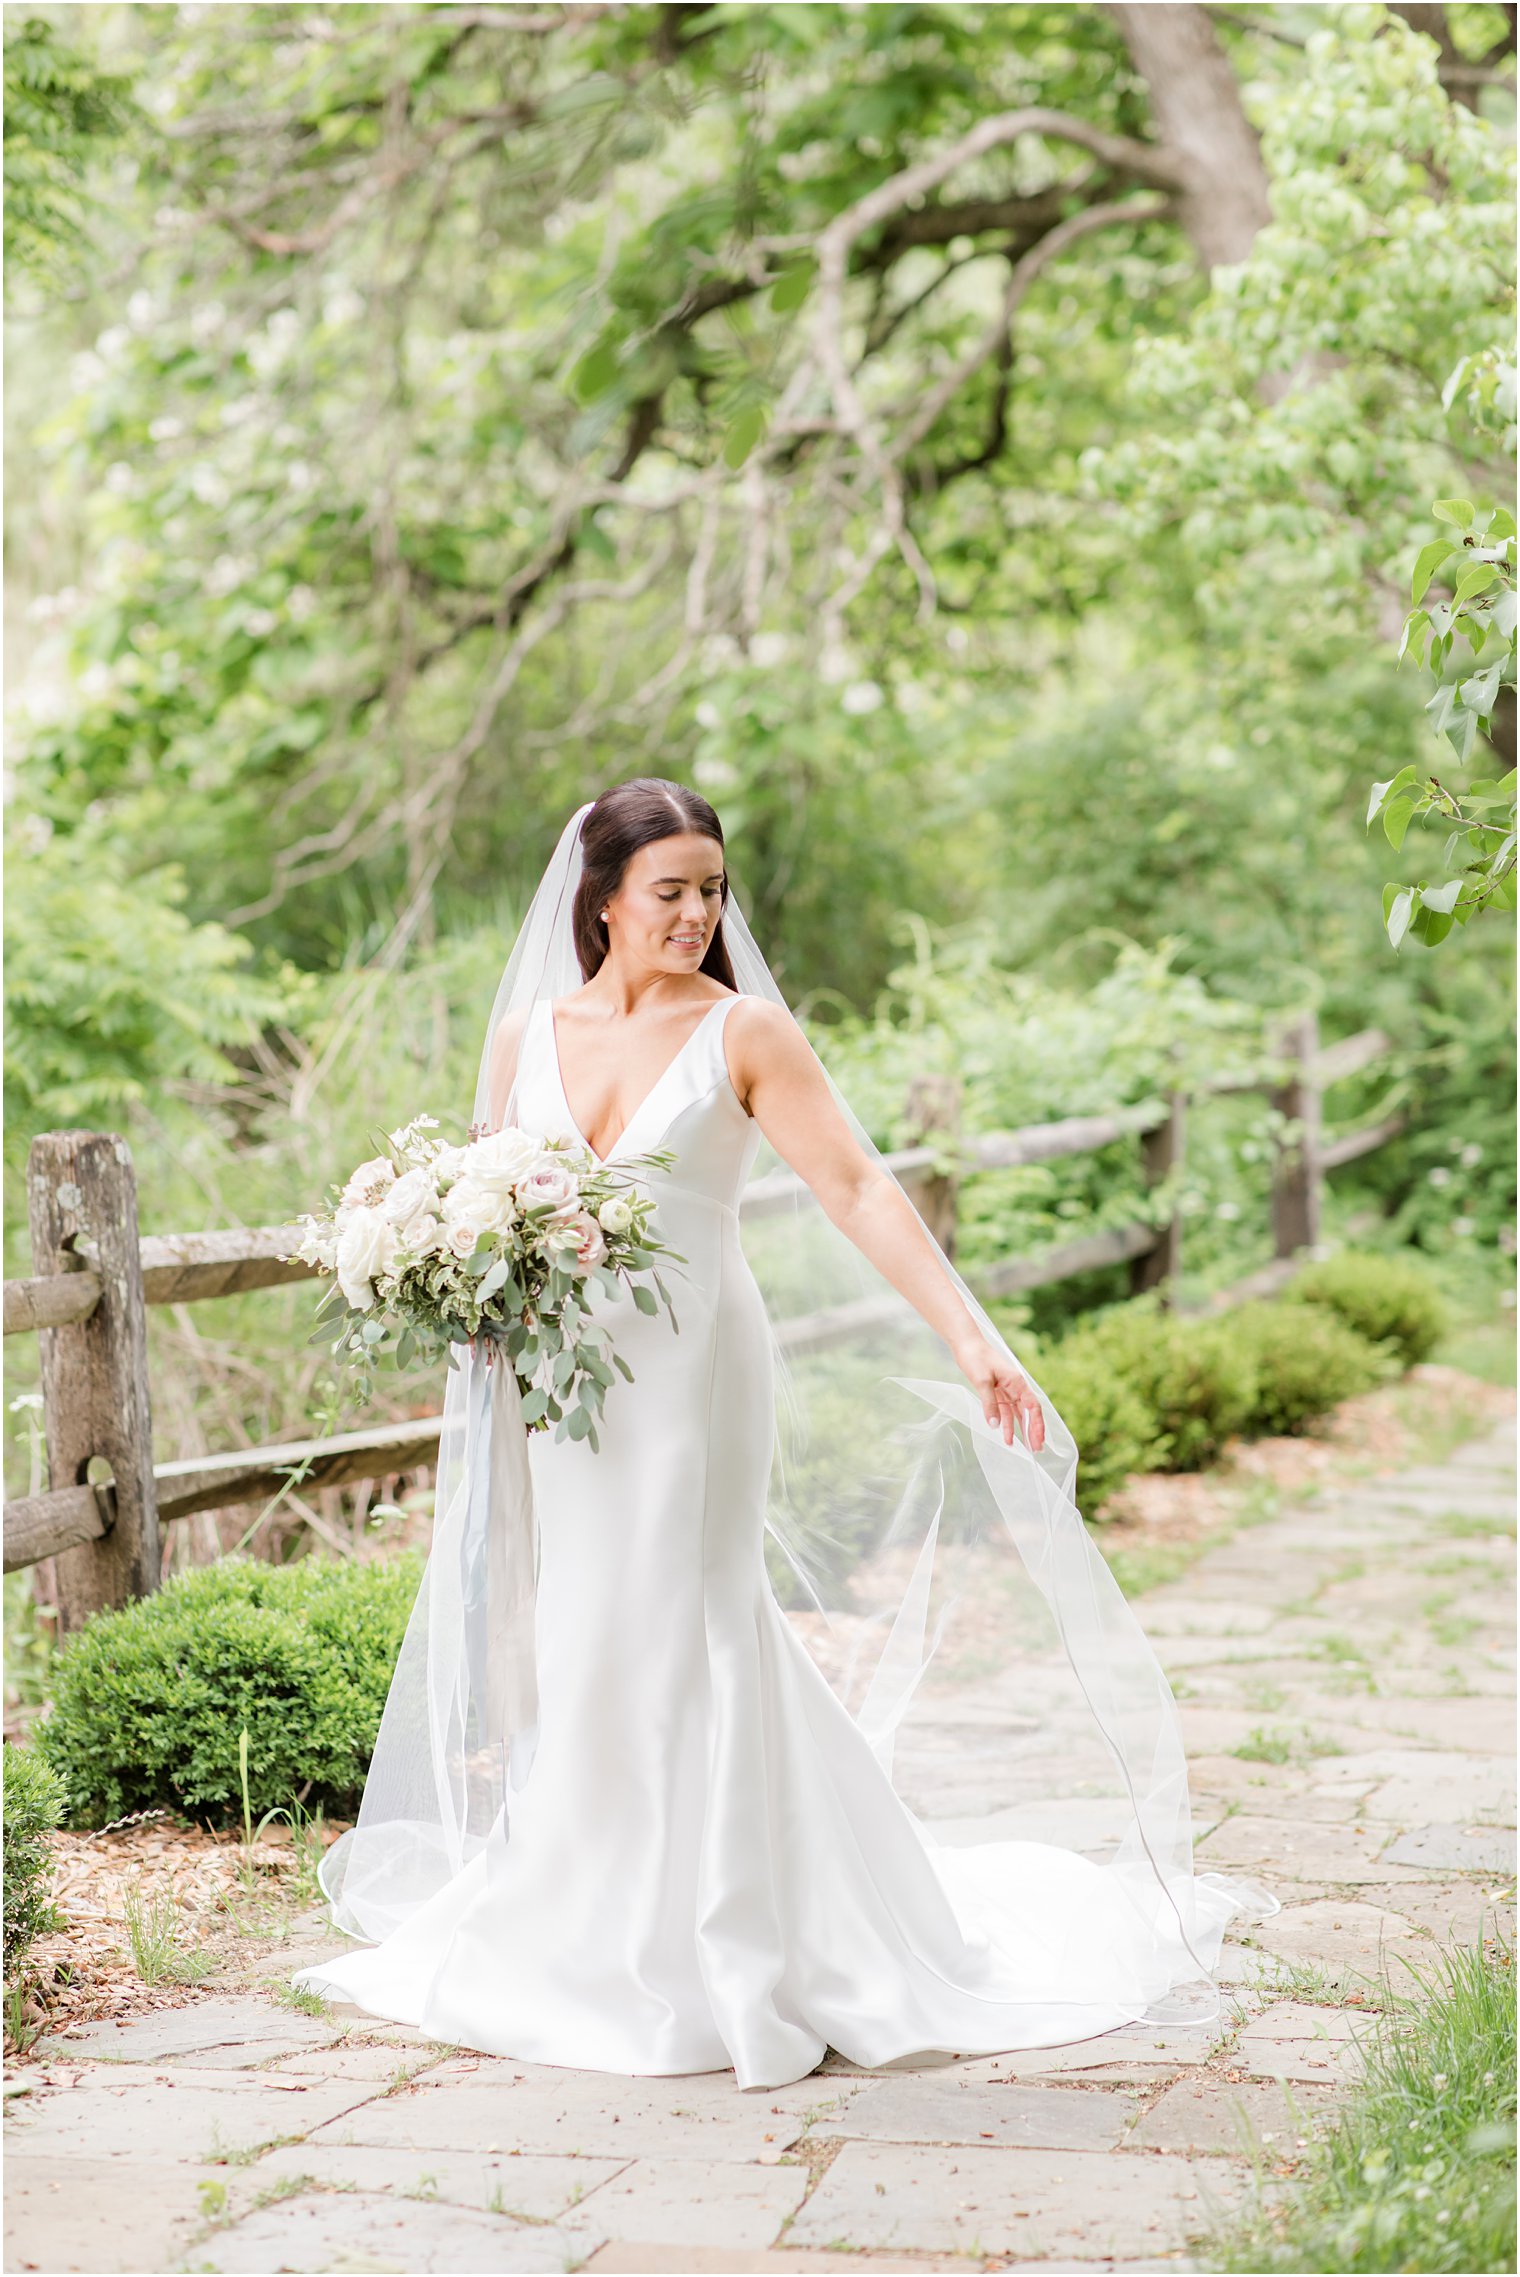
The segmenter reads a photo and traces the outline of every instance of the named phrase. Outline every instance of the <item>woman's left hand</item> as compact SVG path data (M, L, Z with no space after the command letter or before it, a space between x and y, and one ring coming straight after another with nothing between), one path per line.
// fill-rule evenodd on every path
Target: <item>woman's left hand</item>
M957 1352L957 1362L979 1399L988 1424L1000 1431L1005 1443L1012 1446L1016 1420L1031 1451L1037 1451L1044 1445L1045 1433L1042 1405L1018 1367L984 1337L980 1337Z

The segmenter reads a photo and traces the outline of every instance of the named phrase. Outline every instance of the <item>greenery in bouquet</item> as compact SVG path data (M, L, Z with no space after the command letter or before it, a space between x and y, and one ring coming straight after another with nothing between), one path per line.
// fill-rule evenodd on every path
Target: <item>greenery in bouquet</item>
M674 1306L659 1265L685 1262L653 1232L654 1200L643 1178L674 1160L667 1150L602 1163L586 1146L532 1136L511 1125L493 1132L473 1127L462 1146L436 1137L438 1121L422 1114L384 1139L383 1151L358 1166L324 1212L301 1217L302 1240L290 1253L334 1278L319 1306L314 1342L332 1336L335 1359L365 1376L385 1357L402 1367L483 1346L489 1360L501 1355L516 1372L526 1427L597 1444L596 1425L616 1371L631 1383L633 1372L595 1311L597 1296L615 1300L625 1286L637 1311L653 1316L664 1306L678 1330Z

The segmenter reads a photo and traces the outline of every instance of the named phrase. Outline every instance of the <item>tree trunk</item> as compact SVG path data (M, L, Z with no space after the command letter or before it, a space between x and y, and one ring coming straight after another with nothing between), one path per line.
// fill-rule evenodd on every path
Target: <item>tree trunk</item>
M1181 219L1205 268L1243 261L1270 215L1267 177L1256 133L1244 113L1235 75L1217 39L1206 9L1197 5L1117 4L1111 7L1136 66L1146 82L1157 130L1183 172Z

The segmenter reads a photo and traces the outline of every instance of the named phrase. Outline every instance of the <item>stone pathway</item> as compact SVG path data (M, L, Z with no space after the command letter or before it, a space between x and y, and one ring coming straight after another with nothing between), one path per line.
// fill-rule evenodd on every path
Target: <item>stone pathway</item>
M1248 2183L1252 2154L1283 2176L1357 2069L1369 1981L1488 1928L1514 1893L1513 1433L1509 1426L1438 1466L1331 1490L1223 1543L1143 1601L1142 1616L1178 1692L1191 1760L1198 1864L1246 1872L1277 1890L1284 1910L1225 1949L1226 2013L1210 2027L1136 2028L1052 2052L858 2072L840 2061L786 2090L739 2094L729 2074L635 2081L477 2057L339 2013L312 2017L275 1996L324 1935L312 1921L257 1984L51 2042L7 2087L6 2268L45 2271L808 2271L1190 2267L1188 2241ZM996 1743L1002 1692L989 1686L975 1714L981 1744Z

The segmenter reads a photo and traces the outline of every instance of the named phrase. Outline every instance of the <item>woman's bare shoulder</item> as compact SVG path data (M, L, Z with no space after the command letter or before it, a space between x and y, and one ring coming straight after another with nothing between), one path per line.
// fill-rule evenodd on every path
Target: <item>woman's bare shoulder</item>
M731 1047L731 1062L748 1084L766 1069L792 1062L809 1050L803 1032L788 1007L770 999L746 994L739 997L725 1023L727 1038Z

